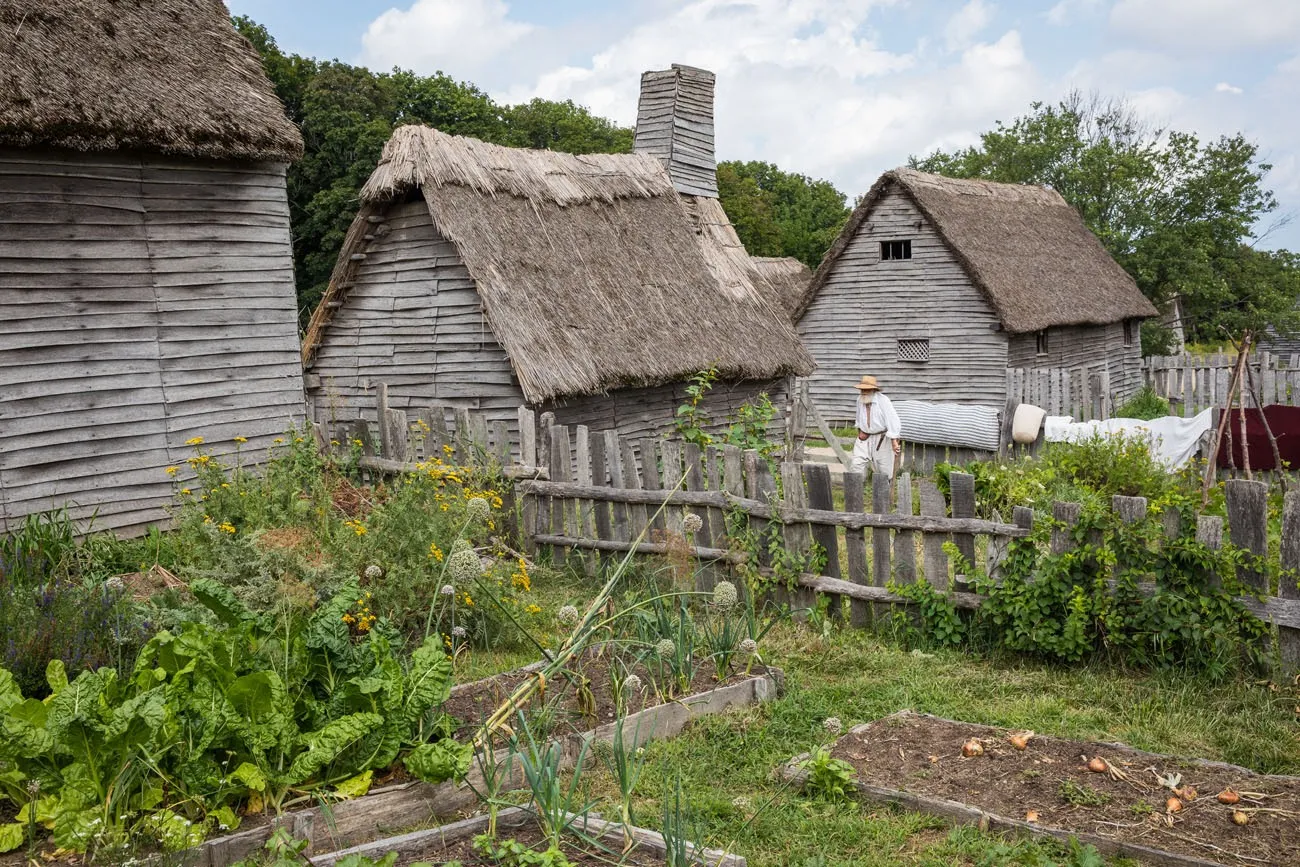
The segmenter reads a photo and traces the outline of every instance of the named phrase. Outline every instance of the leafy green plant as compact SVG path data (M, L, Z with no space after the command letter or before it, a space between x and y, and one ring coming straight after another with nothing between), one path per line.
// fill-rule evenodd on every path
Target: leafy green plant
M513 839L501 841L486 833L475 838L472 845L475 851L503 867L573 867L572 863L554 843L543 851L537 851Z
M708 432L710 421L703 410L703 402L719 376L715 367L693 374L684 390L688 401L677 408L675 426L678 433L686 442L698 444L702 447L712 444L713 438Z
M665 860L668 867L688 867L696 863L695 853L704 851L702 828L693 819L689 812L684 798L681 777L677 774L670 797L664 798L661 831L666 847Z
M724 435L724 439L727 444L758 451L765 458L771 457L779 448L779 444L772 440L770 434L777 409L766 392L761 392L755 399L745 402L737 409Z
M1151 386L1145 385L1134 394L1126 403L1115 409L1112 417L1150 420L1170 415L1170 405L1167 399L1158 396Z
M1092 787L1079 784L1067 778L1062 779L1058 788L1058 795L1065 801L1074 806L1103 806L1111 801L1111 796Z
M853 779L856 775L852 765L842 759L834 758L826 746L818 746L804 759L797 763L797 767L806 772L807 776L804 786L804 792L812 797L837 803L847 803L854 799Z

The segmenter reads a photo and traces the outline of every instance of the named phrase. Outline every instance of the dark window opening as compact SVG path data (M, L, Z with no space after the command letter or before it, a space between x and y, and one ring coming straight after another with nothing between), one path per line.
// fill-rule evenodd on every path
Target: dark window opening
M1048 355L1049 351L1049 334L1048 329L1044 329L1037 332L1036 337L1036 354L1040 356Z
M899 339L897 343L898 361L925 362L929 360L930 354L930 339Z
M1123 346L1128 347L1133 346L1135 342L1135 333L1137 329L1135 320L1130 319L1123 321Z
M909 259L912 257L910 240L902 240L900 241L884 241L880 242L882 261Z

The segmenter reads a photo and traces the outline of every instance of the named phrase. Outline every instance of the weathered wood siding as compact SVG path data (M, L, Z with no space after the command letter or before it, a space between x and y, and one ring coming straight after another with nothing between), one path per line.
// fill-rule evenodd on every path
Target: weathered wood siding
M1120 322L1101 326L1070 326L1049 328L1047 353L1042 355L1037 352L1038 342L1036 333L1009 335L1009 366L1032 369L1049 368L1082 369L1092 371L1103 369L1108 371L1112 396L1117 405L1132 396L1143 384L1139 323L1135 321L1132 327L1133 342L1125 346L1124 324Z
M186 439L203 435L213 455L232 453L236 435L248 438L240 457L246 463L262 460L275 437L304 416L284 166L217 163L38 150L0 149L0 442L0 530L29 514L67 506L72 516L100 528L131 530L163 519L173 491L164 467L182 465L181 484L188 477Z
M505 352L488 325L477 289L454 245L438 232L422 197L392 206L375 227L352 286L327 328L306 380L314 417L321 422L373 415L374 387L382 381L390 387L390 405L396 409L422 408L439 401L482 411L491 419L511 419L524 399Z
M621 389L608 394L575 398L565 401L550 401L536 409L554 412L557 425L586 425L593 430L618 430L623 437L655 436L674 432L678 408L689 401L685 389L689 383L682 382L653 387ZM756 401L761 393L767 393L776 410L769 433L778 437L784 424L787 396L786 379L763 382L748 381L715 383L702 404L702 415L710 421L705 429L716 430L728 426L744 403Z
M642 77L634 146L634 152L653 155L664 163L679 194L718 198L714 141L714 120L713 113L715 78L712 72L675 64L671 70L645 72Z
M819 366L810 378L810 396L827 419L853 419L857 394L853 386L866 372L877 376L890 398L983 405L1002 408L1006 398L1007 336L999 331L999 319L938 235L909 199L895 190L884 194L844 251L799 323L800 336ZM929 339L929 360L922 363L898 360L899 339ZM880 241L911 240L911 260L881 261Z

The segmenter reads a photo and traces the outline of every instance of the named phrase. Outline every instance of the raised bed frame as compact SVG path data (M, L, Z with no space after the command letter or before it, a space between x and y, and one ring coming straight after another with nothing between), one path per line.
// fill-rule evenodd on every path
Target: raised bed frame
M378 859L393 851L405 856L417 856L429 842L453 842L482 833L487 827L490 817L482 815L448 825L383 839L342 850L311 857L310 862L315 867L333 867L345 856L360 855ZM588 835L621 847L624 841L623 825L589 815L574 818L574 826ZM687 844L694 860L710 867L747 867L746 858L717 850L705 849L698 853L693 845ZM667 848L663 835L650 830L632 827L630 832L640 850L658 857L666 856ZM518 828L532 820L533 814L525 809L516 807L502 810L497 817L498 830Z
M1159 867L1224 867L1224 863L1147 847L1085 832L1071 832L989 812L970 804L854 781L850 783L858 793L867 799L934 816L952 825L976 825L981 831L1016 832L1051 838L1063 843L1073 839L1092 845L1104 855L1139 859L1142 863ZM1098 746L1123 749L1159 762L1175 762L1259 776L1279 777L1281 775L1261 775L1249 769L1227 763L1178 757L1138 750L1124 744L1104 742L1089 742ZM782 778L801 787L809 774L797 765L810 755L804 752L780 767L779 773ZM891 719L924 718L976 728L997 728L980 724L970 724L934 715L905 710L872 722ZM864 723L849 730L846 734L856 734L869 729L872 723ZM1298 778L1281 776L1282 780L1293 780Z
M295 838L309 840L308 854L315 850L340 848L373 837L376 831L415 826L433 816L447 816L473 807L479 801L474 789L483 791L482 767L474 766L466 782L449 781L436 785L415 781L383 787L356 799L283 814L267 824L206 841L181 858L185 867L226 867L255 853L263 847L277 828L285 827ZM769 667L766 673L642 710L624 718L624 741L631 747L673 737L692 719L723 712L727 709L774 700L784 687L784 676L780 669ZM563 747L562 766L572 767L585 741L613 742L616 727L611 723L556 739ZM476 690L497 677L531 673L544 665L539 662L504 674L453 687L452 695Z

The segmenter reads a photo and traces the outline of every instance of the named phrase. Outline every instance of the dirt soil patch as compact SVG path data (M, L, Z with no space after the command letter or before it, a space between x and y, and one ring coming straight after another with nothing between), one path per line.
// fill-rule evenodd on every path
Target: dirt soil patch
M1087 835L1226 865L1300 865L1300 777L1263 776L1235 766L1157 755L1118 745L1033 736L1022 751L1009 742L1012 731L904 712L858 727L834 743L831 754L852 764L862 784L973 806L992 815L1078 835ZM1228 789L1238 795L1236 807L1219 802L1217 796ZM963 746L973 739L983 754L963 756Z
M747 674L743 666L731 670L720 677L711 661L698 667L687 690L678 689L670 697L655 688L662 680L655 662L644 664L611 655L608 651L590 650L568 666L569 676L556 676L547 686L545 694L534 697L527 711L549 737L584 732L613 721L616 717L612 673L615 669L624 677L623 666L642 679L644 687L627 700L627 714L636 713L647 708L766 674L766 666L755 664ZM516 670L458 688L441 709L459 722L455 737L462 740L469 735L509 697L518 686L533 674Z

